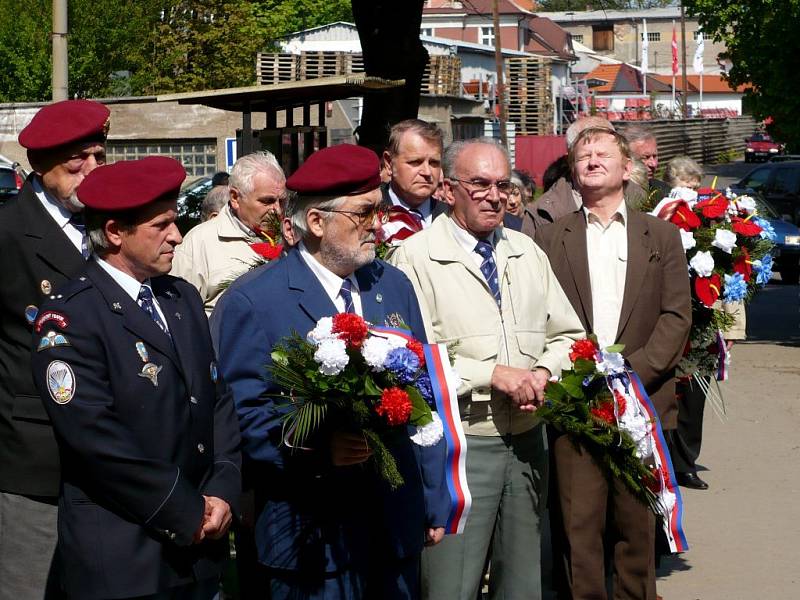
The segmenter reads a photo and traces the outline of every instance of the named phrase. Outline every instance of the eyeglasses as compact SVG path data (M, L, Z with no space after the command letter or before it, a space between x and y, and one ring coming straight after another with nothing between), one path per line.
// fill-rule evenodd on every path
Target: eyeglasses
M496 188L499 196L506 198L517 190L517 186L509 180L502 180L494 182L479 178L468 180L450 177L450 181L456 181L464 185L467 192L472 198L477 197L481 198L487 196L493 186Z
M360 211L354 211L333 209L321 208L316 209L321 211L333 213L344 214L349 218L356 217L356 221L351 221L358 226L365 226L371 224L377 218L380 225L387 223L389 218L388 211L384 210L381 204L368 207Z

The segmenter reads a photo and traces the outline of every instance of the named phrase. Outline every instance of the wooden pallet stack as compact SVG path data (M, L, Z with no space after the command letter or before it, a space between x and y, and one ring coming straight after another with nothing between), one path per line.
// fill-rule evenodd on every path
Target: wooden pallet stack
M426 94L452 96L461 96L461 60L457 56L445 55L430 55L429 61L424 72L422 80L421 93Z
M553 131L553 108L551 90L551 71L550 62L546 57L533 57L514 57L506 59L506 73L509 122L515 123L517 135L546 135Z

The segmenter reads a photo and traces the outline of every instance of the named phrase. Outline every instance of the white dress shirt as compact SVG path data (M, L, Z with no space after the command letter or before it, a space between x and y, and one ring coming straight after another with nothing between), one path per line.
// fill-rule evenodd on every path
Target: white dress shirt
M627 210L623 200L606 226L587 206L582 208L587 220L586 238L587 242L587 254L592 298L593 320L593 330L597 336L600 347L603 348L615 344L624 294L628 255L627 232Z
M458 225L455 221L451 219L452 231L454 237L456 241L472 259L478 268L480 268L484 260L482 256L474 250L479 240L472 234ZM492 256L497 264L497 259L494 238L494 230L485 240L491 244L492 248Z
M399 206L409 211L415 212L421 215L423 229L429 227L432 221L432 203L430 198L424 201L420 206L413 208L410 206L397 195L390 184L388 187L388 191L391 202L395 206Z
M129 274L124 272L94 254L93 257L101 268L109 274L112 278L134 302L138 304L138 298L140 290L142 286L148 287L153 297L153 303L165 327L169 329L165 316L152 289L149 279L141 283Z
M78 252L82 252L83 240L84 234L73 225L70 220L73 214L63 207L63 205L51 197L42 187L38 177L34 177L32 183L34 193L48 213L62 230L70 241L77 248Z
M338 312L345 312L346 308L345 302L340 293L341 287L344 279L335 274L324 266L308 251L303 242L299 242L298 247L300 255L322 286L328 296L334 304ZM363 317L362 305L360 298L360 292L356 278L353 273L346 278L351 282L351 295L353 302L353 306L356 314Z

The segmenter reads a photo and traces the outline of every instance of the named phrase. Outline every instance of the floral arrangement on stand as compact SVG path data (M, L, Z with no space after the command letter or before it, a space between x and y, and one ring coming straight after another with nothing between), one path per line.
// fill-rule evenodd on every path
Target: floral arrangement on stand
M668 197L661 200L650 214L673 223L679 228L691 279L692 301L692 324L689 341L678 371L680 376L697 378L712 376L720 380L725 379L729 360L723 335L734 325L735 317L724 307L739 304L742 310L757 291L769 282L772 272L772 251L775 233L768 221L758 216L756 202L751 196L733 194L729 189L723 192L711 187L696 191L686 188L674 188Z
M601 350L594 335L572 344L569 357L573 367L563 371L559 380L551 380L545 389L545 403L535 412L539 417L588 451L610 480L616 478L641 502L662 518L662 524L673 551L679 552L688 548L681 524L682 503L657 414L636 374L628 368L622 355L623 345L615 345Z
M371 459L377 471L394 490L404 483L389 448L392 439L408 435L419 446L435 445L443 436L442 422L431 408L434 404L434 395L422 344L401 327L373 327L357 314L341 313L330 317L322 317L304 339L296 334L278 343L271 353L272 363L269 369L272 379L284 392L276 399L286 401L287 413L285 417L283 439L288 447L301 447L332 417L338 426L363 435L373 453Z

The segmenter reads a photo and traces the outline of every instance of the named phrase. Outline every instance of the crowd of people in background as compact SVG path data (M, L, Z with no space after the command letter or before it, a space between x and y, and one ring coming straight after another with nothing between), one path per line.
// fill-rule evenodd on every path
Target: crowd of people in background
M166 156L104 165L109 110L100 103L76 99L45 106L19 136L34 169L17 198L0 209L0 515L0 599L212 599L220 594L220 576L229 560L229 530L235 543L238 598L477 599L488 581L488 598L541 599L541 532L549 516L554 591L560 599L603 599L610 585L615 598L656 600L657 529L654 515L618 482L608 480L584 448L536 419L548 381L570 366L570 346L591 333L602 347L624 343L624 356L655 402L681 485L705 490L695 466L701 443L704 393L673 376L692 322L685 254L677 227L644 212L654 195L664 198L673 187L698 189L703 169L687 156L670 160L660 181L657 140L646 128L630 127L621 133L599 116L579 119L566 130L566 153L540 174L541 193L530 173L514 170L506 148L489 138L446 142L438 126L414 118L394 125L383 155L348 143L316 151L289 178L269 151L241 156L228 174L216 176L200 210L202 222L182 236L176 225L177 199L186 171ZM288 446L278 387L268 373L272 347L294 332L306 335L322 317L351 312L379 325L400 317L419 341L452 345L471 509L460 533L444 535L448 509L444 441L424 448L405 440L393 448L405 485L393 491L365 466L374 452L364 438L334 424L300 450ZM252 248L268 239L280 252L266 262Z

